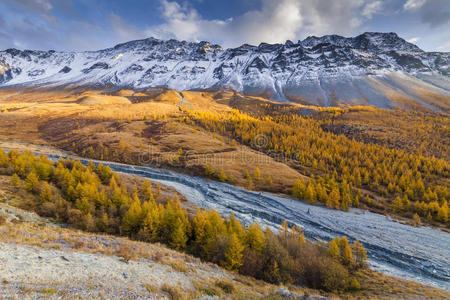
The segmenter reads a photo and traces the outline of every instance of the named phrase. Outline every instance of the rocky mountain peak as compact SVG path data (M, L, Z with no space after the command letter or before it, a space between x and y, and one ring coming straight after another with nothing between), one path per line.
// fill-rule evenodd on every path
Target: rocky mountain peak
M352 48L378 52L389 51L395 50L396 51L424 52L420 48L415 45L404 40L395 33L366 32L355 37L348 38L337 35L327 35L320 37L312 36L308 37L299 43L301 43L305 47L313 48L320 44L328 44L339 47L348 47Z
M393 50L397 51L401 51L424 52L419 47L413 44L406 41L395 33L394 32L388 33L370 32L366 32L352 39L353 41L353 47L366 50L379 51L389 51Z
M122 43L110 48L98 51L72 52L38 51L10 49L0 52L1 69L0 86L44 84L68 84L72 83L102 86L116 86L132 88L165 87L178 90L217 88L231 88L242 93L266 96L274 100L288 100L328 106L340 103L367 103L383 107L390 107L390 101L386 96L386 91L401 91L415 98L411 84L434 93L450 95L449 73L450 53L426 52L393 33L366 32L355 37L345 37L337 35L312 36L296 43L289 41L283 44L262 43L257 46L245 44L235 48L223 49L218 45L206 41L194 42L150 38ZM394 75L402 79L391 80Z

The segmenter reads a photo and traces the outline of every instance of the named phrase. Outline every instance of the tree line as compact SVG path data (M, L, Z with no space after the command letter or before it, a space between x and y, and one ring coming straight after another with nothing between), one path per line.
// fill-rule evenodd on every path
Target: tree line
M274 151L282 153L287 157L294 157L297 162L315 176L313 181L304 188L298 181L291 191L301 199L306 199L311 202L321 201L329 207L345 209L352 206L358 206L361 197L357 189L367 190L391 200L385 209L390 212L410 217L415 213L419 215L444 224L448 223L448 209L450 166L446 161L432 157L425 157L419 154L413 154L397 149L390 149L379 145L367 144L339 135L324 131L319 122L311 118L292 114L285 115L253 117L234 109L231 113L219 113L189 111L178 121L202 127L210 131L225 135L260 151L270 153ZM268 139L265 145L255 145L254 140L258 135L263 135ZM401 208L397 208L398 202L393 201L398 197L404 200Z

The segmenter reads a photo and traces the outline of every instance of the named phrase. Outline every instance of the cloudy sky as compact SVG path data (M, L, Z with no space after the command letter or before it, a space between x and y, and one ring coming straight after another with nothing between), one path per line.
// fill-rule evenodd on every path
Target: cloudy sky
M367 31L396 32L402 37L428 51L450 51L450 0L226 0L194 0L188 1L168 0L0 0L0 48L73 50L94 50L109 47L121 42L153 36L164 39L174 38L183 40L196 41L205 40L221 44L225 47L234 47L243 43L256 44L263 42L275 43L289 40L296 41L311 35L339 34L346 36L353 36Z

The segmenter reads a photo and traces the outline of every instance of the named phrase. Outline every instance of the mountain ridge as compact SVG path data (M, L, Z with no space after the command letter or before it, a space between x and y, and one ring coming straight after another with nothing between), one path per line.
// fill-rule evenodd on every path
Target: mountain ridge
M372 105L385 108L402 107L410 108L411 102L430 109L447 110L446 106L427 101L427 93L443 96L444 105L450 97L450 52L426 52L393 33L366 32L355 37L344 37L336 35L327 35L320 37L311 36L297 42L287 41L283 44L261 43L257 46L245 44L235 48L224 49L219 45L204 41L194 42L150 38L121 43L109 48L96 51L72 52L43 51L8 49L0 52L0 87L40 85L63 85L74 84L139 88L162 87L177 90L232 89L243 94L256 95L279 101L293 101L323 106L333 106L342 104L357 105Z

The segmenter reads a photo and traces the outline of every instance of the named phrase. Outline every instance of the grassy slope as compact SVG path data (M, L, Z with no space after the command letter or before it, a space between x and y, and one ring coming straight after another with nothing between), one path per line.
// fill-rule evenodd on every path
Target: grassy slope
M229 272L213 264L203 263L197 258L171 250L160 244L150 244L102 234L93 234L53 225L47 220L17 207L26 207L31 200L29 193L17 193L17 189L12 186L8 176L0 176L0 220L0 255L9 255L7 251L12 251L11 245L24 256L18 255L16 260L7 260L7 268L16 272L0 275L3 296L17 295L26 298L56 295L66 298L78 296L91 297L109 297L128 291L122 296L132 298L141 296L147 297L152 294L162 296L179 295L180 299L190 299L208 295L217 295L221 298L246 299L282 299L276 292L279 287L247 277ZM363 287L360 291L341 295L310 289L291 286L286 287L291 291L300 295L307 294L320 294L335 299L343 298L410 299L445 299L450 296L449 292L417 283L388 276L369 270L363 270L357 276ZM30 251L39 253L46 267L41 269L27 253ZM99 264L101 269L89 268L79 271L82 263ZM37 268L35 276L26 276L24 265L28 268ZM81 272L67 276L67 264L72 265L71 269ZM65 264L53 261L64 256ZM144 276L148 267L153 275ZM163 187L163 193L172 192ZM133 276L133 282L127 280L129 276ZM88 282L83 279L87 276L91 276ZM129 178L131 184L134 179Z
M72 95L66 91L42 91L38 93L30 91L9 98L6 102L0 102L0 110L9 109L0 119L0 139L10 139L45 145L52 145L88 156L138 164L146 163L150 155L154 163L167 167L182 168L179 170L199 175L203 173L203 168L210 163L217 172L222 168L234 178L236 184L243 186L245 182L244 170L254 171L256 165L260 166L262 178L271 175L274 182L271 191L287 191L298 177L303 175L283 163L278 162L263 154L218 135L199 128L184 125L174 122L170 115L176 116L180 110L177 104L180 100L178 95L172 91L156 96L148 103L148 96L133 96L134 105L81 105L76 102L81 97L86 97L86 93ZM188 93L184 92L185 98L191 109L218 112L227 112L231 110L229 104L233 102L232 95L222 95L219 100L213 98L213 94L194 92ZM243 105L247 102L250 108L264 99L248 99ZM108 149L110 155L98 156L98 149ZM95 153L87 153L91 145ZM180 148L184 151L181 157L178 152ZM267 186L262 182L260 188ZM181 163L175 159L181 158Z

